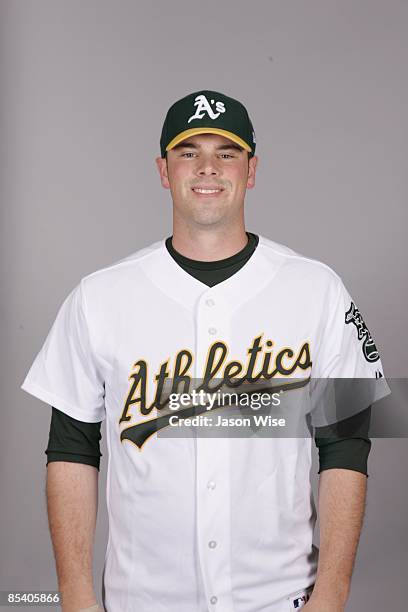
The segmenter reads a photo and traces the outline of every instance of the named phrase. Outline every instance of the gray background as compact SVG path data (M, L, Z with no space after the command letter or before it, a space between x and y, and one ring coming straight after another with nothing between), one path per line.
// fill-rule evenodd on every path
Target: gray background
M50 408L18 389L62 302L81 277L171 233L171 203L168 192L161 188L154 162L165 112L172 102L196 89L218 89L246 103L257 133L259 162L257 185L247 196L247 227L308 256L323 260L338 272L363 313L379 347L387 377L406 377L407 284L406 280L407 174L407 80L408 2L392 0L217 1L197 2L187 1L3 0L0 4L1 167L2 395L0 482L1 486L0 589L54 589L56 580L45 509L44 482ZM406 482L407 440L375 440L370 460L369 501L348 608L350 612L398 610L406 603L407 509ZM98 593L106 542L105 478L107 451L103 444L95 566Z

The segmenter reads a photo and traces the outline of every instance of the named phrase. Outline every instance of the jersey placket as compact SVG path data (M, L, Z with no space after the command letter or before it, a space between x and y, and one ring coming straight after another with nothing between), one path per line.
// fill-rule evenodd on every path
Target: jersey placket
M230 550L231 525L230 510L230 462L229 439L218 437L215 431L212 436L210 429L206 427L202 436L197 437L196 444L197 453L196 464L197 534L198 548L206 599L209 611L233 612ZM216 340L221 340L229 345L230 325L228 314L228 305L218 293L216 297L211 289L203 293L198 302L196 310L196 357L195 378L199 380L203 376L209 348ZM216 410L204 413L216 420L220 410ZM221 378L223 373L219 372L216 378Z

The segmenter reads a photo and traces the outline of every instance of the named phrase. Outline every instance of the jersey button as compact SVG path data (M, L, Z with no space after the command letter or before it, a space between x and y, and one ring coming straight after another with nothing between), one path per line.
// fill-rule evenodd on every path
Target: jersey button
M208 307L211 307L215 305L215 301L211 298L206 299L206 302L205 302Z
M218 599L216 596L212 596L210 599L210 603L213 605L215 605L217 603Z
M216 334L217 330L216 328L212 327L211 326L208 330L208 332L211 336L212 335Z
M207 488L210 490L214 490L216 486L216 483L214 481L210 480L207 484Z
M213 549L217 546L217 542L213 540L211 542L210 540L208 544L209 548Z

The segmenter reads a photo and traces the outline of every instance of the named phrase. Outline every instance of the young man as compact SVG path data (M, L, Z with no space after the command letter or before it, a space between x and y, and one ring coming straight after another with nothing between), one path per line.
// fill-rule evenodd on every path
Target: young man
M173 235L83 278L67 297L21 388L53 406L48 453L47 486L48 510L64 612L98 609L92 582L92 546L96 519L100 424L105 418L109 453L107 491L109 538L104 570L103 604L107 612L282 612L302 608L308 612L342 612L345 608L364 511L367 471L369 406L389 391L372 337L340 278L330 268L245 229L244 204L246 190L254 187L258 160L252 123L243 104L221 93L203 89L177 101L167 112L161 135L161 156L155 159L163 187L170 190L173 203ZM377 382L373 393L354 418L353 436L315 436L320 453L319 487L320 553L312 542L316 513L309 480L312 443L310 437L165 436L171 428L164 387L170 382L174 391L192 392L194 382L252 383L259 380L293 383L296 378L313 378L369 378Z

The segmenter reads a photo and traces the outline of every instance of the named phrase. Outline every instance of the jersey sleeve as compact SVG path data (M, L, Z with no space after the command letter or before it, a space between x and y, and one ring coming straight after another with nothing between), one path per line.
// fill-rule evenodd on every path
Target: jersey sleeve
M61 306L54 322L21 387L25 391L76 419L85 422L99 422L105 418L105 385L91 341L89 326L86 316L86 305L84 301L82 280L71 292Z
M341 280L339 277L332 287L327 299L327 317L313 365L313 402L312 423L317 426L324 426L349 417L386 396L391 392L385 377L378 349L358 307Z

